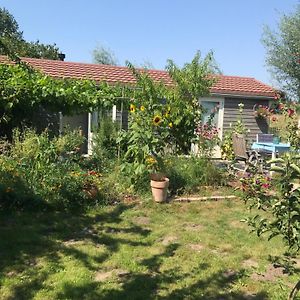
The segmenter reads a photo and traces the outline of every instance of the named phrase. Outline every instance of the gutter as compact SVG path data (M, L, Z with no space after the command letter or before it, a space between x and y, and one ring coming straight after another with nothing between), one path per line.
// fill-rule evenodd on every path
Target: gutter
M219 96L223 97L240 98L257 99L270 100L274 100L274 97L270 96L254 95L240 95L234 94L218 93L210 93L211 96Z

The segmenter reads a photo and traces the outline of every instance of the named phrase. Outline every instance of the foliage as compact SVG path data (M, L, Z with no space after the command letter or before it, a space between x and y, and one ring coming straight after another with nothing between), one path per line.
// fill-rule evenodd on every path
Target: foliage
M107 164L109 160L117 158L118 152L118 143L117 145L118 131L117 126L112 120L110 116L103 115L100 121L99 126L97 130L93 132L93 149L92 158L99 168L103 168Z
M249 225L253 226L258 236L267 233L269 234L269 240L277 236L281 236L288 248L289 254L297 254L300 249L300 188L298 183L300 178L300 170L299 165L300 157L293 154L287 154L282 158L278 158L268 162L275 165L270 168L278 174L276 189L271 178L267 177L259 172L256 167L249 168L249 172L242 180L244 195L244 201L248 204L251 209L256 208L260 213L253 217L249 217L246 221ZM289 299L294 299L300 284L300 280L292 291ZM260 212L265 210L268 214ZM287 264L289 267L291 264Z
M28 42L24 39L22 30L20 32L19 26L12 14L10 14L8 10L4 8L0 8L0 54L4 55L15 54L25 57L43 58L52 59L59 59L59 48L55 45L43 44L38 41L34 42Z
M207 57L202 63L198 52L190 64L187 64L180 70L173 62L169 61L168 69L171 77L174 82L174 86L168 88L162 83L156 83L144 72L137 71L132 65L128 65L135 76L137 82L133 97L130 102L130 116L129 129L127 133L122 135L119 140L122 144L125 140L128 145L127 151L124 156L125 160L123 167L132 177L132 182L134 186L143 173L163 171L163 162L162 158L168 150L177 153L189 153L191 144L196 138L195 131L196 125L201 121L201 108L199 102L199 97L209 93L209 89L213 82L213 79L208 79L209 61Z
M277 31L272 31L266 26L263 37L263 42L267 51L267 58L266 60L275 78L285 91L292 97L300 98L300 19L300 5L297 5L295 11L289 15L282 15Z
M265 118L269 117L271 113L269 108L268 106L260 105L255 105L254 108L254 116L257 118Z
M276 132L276 134L280 136L282 140L290 143L293 149L300 149L300 143L299 118L297 111L300 104L293 102L288 102L284 103L279 101L274 109L276 113L271 119L270 122L271 129Z
M190 63L186 63L181 69L176 66L172 60L169 60L166 68L168 71L170 76L174 83L174 87L168 97L170 99L172 106L172 110L175 113L176 123L174 121L174 126L172 135L174 136L175 144L180 153L188 153L190 150L190 144L195 141L195 129L201 121L202 113L202 108L199 102L199 98L210 94L210 88L215 81L213 77L209 76L213 71L211 64L213 57L212 53L209 54L201 60L200 52L198 51Z
M94 49L93 52L93 62L97 64L111 65L115 66L118 65L117 59L111 49L103 47L104 46L99 46Z
M124 162L122 169L128 173L132 178L132 184L137 185L138 180L142 175L151 171L159 171L159 166L161 166L161 157L164 152L166 144L169 139L173 124L170 116L171 108L169 103L163 100L167 90L163 84L157 84L146 74L139 73L133 66L129 65L136 77L137 81L137 88L134 93L135 97L130 100L130 111L129 130L120 135L119 141L122 145L124 143L128 144L126 153L124 155Z
M65 115L89 111L97 107L110 107L114 101L114 97L118 92L118 87L110 87L104 82L98 84L90 80L82 80L60 79L52 78L37 71L31 68L25 64L21 63L16 65L0 65L0 91L1 95L0 112L0 122L5 122L12 121L13 127L22 121L31 118L33 112L37 110L41 105L51 111L57 112L60 111Z
M231 126L231 128L225 132L222 142L221 147L221 151L222 159L233 160L234 158L234 153L233 148L232 137L233 133L246 134L247 131L242 118L244 105L245 104L241 103L238 105L239 109L239 114L237 119L233 126Z
M215 108L211 113L206 123L201 122L197 127L196 130L198 153L201 157L207 157L207 158L211 157L215 148L219 143L220 141L218 132L218 128L213 124L213 120L215 116L215 111L219 108Z
M167 157L165 160L165 168L167 173L170 180L170 184L169 189L170 193L174 195L185 194L189 194L198 192L201 187L206 186L218 186L223 185L224 175L221 169L214 165L211 160L203 157L190 156L192 157Z
M74 208L81 209L88 205L94 204L98 202L103 202L105 198L103 193L101 175L97 172L82 169L77 162L80 158L78 151L83 140L79 133L71 132L56 138L50 139L46 131L38 136L34 131L27 129L22 133L18 130L14 131L13 143L0 155L0 208L13 208L13 209L38 206L58 208ZM93 194L90 193L93 188Z

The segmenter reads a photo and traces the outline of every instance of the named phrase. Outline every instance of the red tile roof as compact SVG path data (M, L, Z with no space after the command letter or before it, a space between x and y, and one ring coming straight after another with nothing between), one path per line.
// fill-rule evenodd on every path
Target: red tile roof
M55 77L63 78L86 79L91 79L97 81L105 81L111 84L119 83L124 84L135 84L135 78L127 67L81 63L52 60L29 58L23 58L20 60L27 62L33 67L40 70L46 74ZM244 96L274 97L275 90L271 87L258 81L254 78L233 76L216 75L217 80L211 89L212 94ZM158 70L147 70L148 74L156 81L163 81L166 85L171 85L172 81L167 72ZM0 56L0 63L11 63L6 56Z

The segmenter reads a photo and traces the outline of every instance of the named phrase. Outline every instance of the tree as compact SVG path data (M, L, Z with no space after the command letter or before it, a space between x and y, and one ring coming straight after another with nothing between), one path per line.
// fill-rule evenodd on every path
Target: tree
M300 5L298 5L295 12L289 15L283 15L279 23L277 31L273 31L267 26L265 27L262 41L266 48L267 52L266 62L270 68L271 73L278 82L280 86L287 94L291 98L295 97L300 98Z
M118 62L112 50L108 48L106 48L102 46L97 46L93 51L93 62L97 64L113 65L114 66L118 65Z
M38 41L32 42L25 41L23 37L23 32L19 30L19 26L12 14L10 14L8 10L4 8L0 8L0 54L9 55L14 55L37 58L44 58L57 60L58 58L59 50L57 46L48 44L43 44Z

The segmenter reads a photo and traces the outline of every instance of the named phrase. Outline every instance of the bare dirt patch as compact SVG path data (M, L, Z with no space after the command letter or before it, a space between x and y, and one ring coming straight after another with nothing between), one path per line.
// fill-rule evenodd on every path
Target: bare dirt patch
M232 245L228 243L223 243L225 244L220 244L219 247L218 251L220 252L218 253L222 253L221 254L225 252L227 253L232 251L233 247Z
M219 256L220 255L224 256L228 255L228 252L225 251L220 249L215 249L211 250L212 254L213 252L214 254Z
M223 275L224 278L228 279L232 279L236 277L238 273L235 271L231 269L227 269L229 270L225 270L222 275Z
M99 282L103 282L112 277L113 273L113 271L101 272L100 271L96 273L95 276L95 281Z
M188 231L200 231L202 230L204 226L200 224L190 223L187 224L186 223L184 229Z
M83 241L81 240L70 239L70 240L65 241L62 243L66 246L78 245L83 244Z
M192 250L196 251L200 251L204 249L205 248L204 245L200 244L189 244L189 246Z
M252 259L246 259L248 260L244 260L242 263L242 266L245 268L258 268L258 262Z
M272 264L268 266L266 272L264 273L253 273L250 277L251 279L259 281L269 281L274 282L279 278L289 276L285 273L284 272L284 268L282 267L275 267Z
M232 221L229 223L230 227L241 229L244 229L248 227L245 223L238 220L233 220L235 221Z
M9 277L13 277L17 275L17 272L15 271L11 271L5 274L7 275L5 276Z
M108 271L104 271L102 272L100 271L95 274L95 281L99 282L103 282L109 279L114 276L117 276L118 278L122 278L128 275L129 273L129 271L121 269L115 269Z
M177 237L175 236L167 236L162 239L161 240L162 245L166 246L176 241L177 239Z
M139 225L146 225L150 224L150 218L145 216L138 216L140 217L136 217L134 220L134 224L135 223Z

